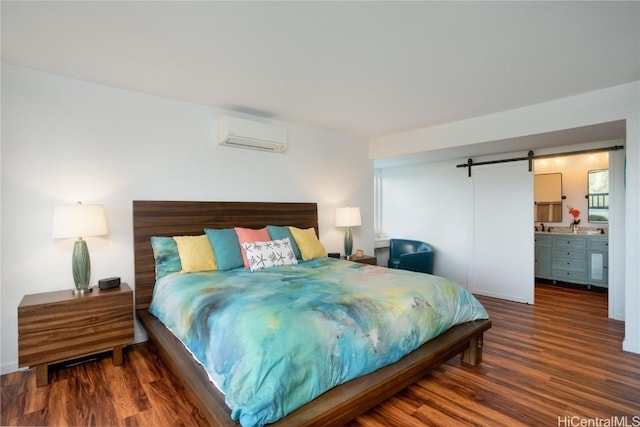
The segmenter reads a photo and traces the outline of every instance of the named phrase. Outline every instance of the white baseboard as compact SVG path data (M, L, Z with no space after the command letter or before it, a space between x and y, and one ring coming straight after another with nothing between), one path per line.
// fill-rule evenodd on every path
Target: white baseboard
M622 349L625 351L640 354L640 343L638 342L630 342L628 339L624 339L622 345Z
M16 361L8 363L4 363L0 365L0 375L4 375L7 374L21 370L27 370L30 368L19 368L18 365L17 361Z

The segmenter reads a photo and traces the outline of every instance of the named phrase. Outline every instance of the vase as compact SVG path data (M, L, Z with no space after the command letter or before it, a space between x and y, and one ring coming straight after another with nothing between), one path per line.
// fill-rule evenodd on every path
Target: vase
M572 230L573 234L577 234L578 232L578 224L574 224L576 223L572 224Z

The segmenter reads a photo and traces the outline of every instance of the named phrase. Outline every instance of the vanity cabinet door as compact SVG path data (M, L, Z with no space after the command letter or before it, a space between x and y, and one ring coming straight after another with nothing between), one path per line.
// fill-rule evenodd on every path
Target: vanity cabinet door
M607 287L608 285L608 239L604 238L592 238L589 244L589 248L587 252L588 270L588 282L593 285Z
M535 277L548 279L552 279L551 264L551 236L547 235L535 234Z
M543 247L535 246L535 276L541 278L551 278L551 249L547 247Z

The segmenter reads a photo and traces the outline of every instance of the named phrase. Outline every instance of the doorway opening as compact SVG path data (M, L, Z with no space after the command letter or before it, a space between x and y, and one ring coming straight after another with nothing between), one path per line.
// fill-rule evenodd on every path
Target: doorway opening
M609 230L610 224L609 207L613 203L609 182L610 152L601 152L541 159L534 161L535 180L534 185L535 200L534 205L535 257L534 264L536 284L591 290L608 295L609 283Z

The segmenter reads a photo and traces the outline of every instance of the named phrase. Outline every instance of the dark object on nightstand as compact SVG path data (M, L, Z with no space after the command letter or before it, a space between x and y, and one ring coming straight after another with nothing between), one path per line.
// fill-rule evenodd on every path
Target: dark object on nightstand
M112 277L110 278L101 279L98 281L98 285L100 289L109 289L117 287L121 286L120 285L121 281L120 277Z
M393 268L426 273L433 274L434 262L434 250L432 246L424 242L412 240L400 239L390 239L390 257L388 263L388 268Z
M328 255L328 257L335 258L339 259L340 257L340 253L338 252L329 252Z

